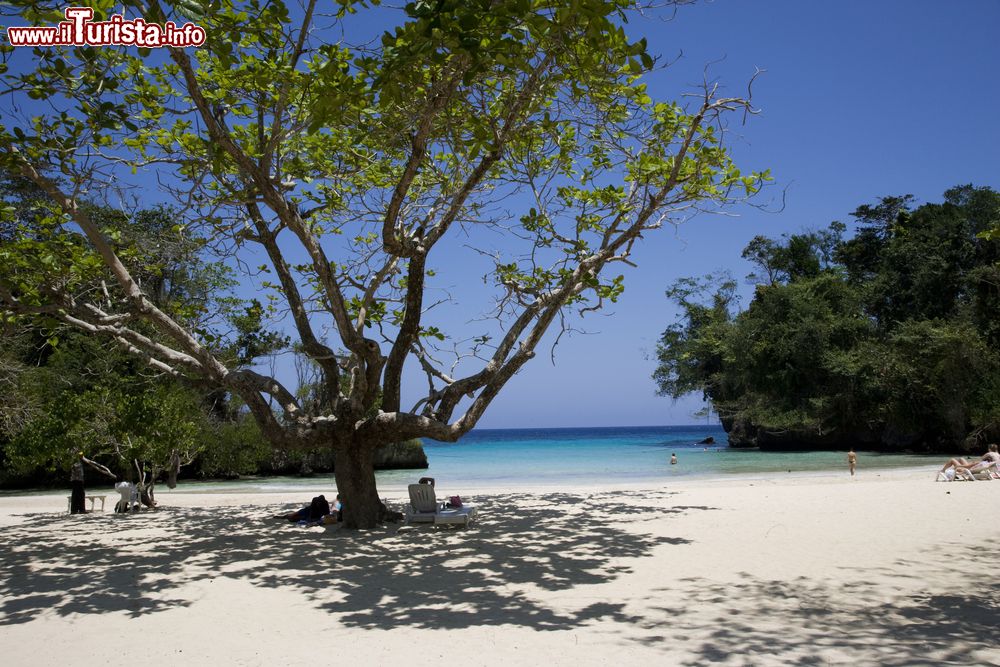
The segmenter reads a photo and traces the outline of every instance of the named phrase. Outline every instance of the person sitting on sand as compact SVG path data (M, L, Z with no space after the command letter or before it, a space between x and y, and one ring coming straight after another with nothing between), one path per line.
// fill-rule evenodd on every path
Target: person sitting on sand
M333 507L331 512L320 519L320 523L325 525L341 523L343 520L343 506L340 494L338 493Z

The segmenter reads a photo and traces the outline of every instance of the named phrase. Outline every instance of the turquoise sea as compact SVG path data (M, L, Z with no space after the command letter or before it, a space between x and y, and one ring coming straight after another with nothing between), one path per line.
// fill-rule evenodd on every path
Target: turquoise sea
M426 474L451 488L476 487L587 485L663 482L679 478L714 477L737 474L764 477L779 475L841 471L847 475L846 452L800 452L780 453L728 448L724 430L718 425L685 426L518 429L482 429L473 431L457 443L442 443L428 440L424 443L430 466L426 471L414 470L385 471L377 473L379 489L400 488ZM179 491L274 490L333 485L332 475L303 478L285 477L208 483L182 482ZM859 473L888 468L929 466L940 463L941 456L867 453L859 452ZM670 465L671 453L677 454L678 465ZM710 436L716 444L697 444Z

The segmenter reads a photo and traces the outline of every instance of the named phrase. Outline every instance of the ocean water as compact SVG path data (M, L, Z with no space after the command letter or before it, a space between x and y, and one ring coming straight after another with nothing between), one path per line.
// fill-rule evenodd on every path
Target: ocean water
M380 471L377 475L379 489L404 487L423 476L434 477L448 489L472 487L587 485L658 482L681 478L709 478L737 474L764 477L779 475L841 471L847 475L846 452L796 452L782 453L728 448L724 430L718 425L683 426L474 430L457 443L424 442L430 468L426 470ZM223 482L182 482L177 490L194 491L230 490L261 491L323 486L333 487L332 475L303 478L284 477ZM878 469L939 465L943 457L861 452L857 453L859 474ZM715 439L714 445L697 444L709 436ZM671 453L677 454L678 464L670 465Z
M501 483L508 481L526 483L589 483L664 480L681 477L800 472L847 471L846 452L762 452L758 450L728 448L725 431L718 425L687 426L475 430L457 443L424 442L430 466L426 474L459 481ZM941 456L887 455L859 452L859 467L866 469L921 466L936 463ZM709 445L698 444L710 436L716 443ZM671 454L676 454L678 463L670 465Z

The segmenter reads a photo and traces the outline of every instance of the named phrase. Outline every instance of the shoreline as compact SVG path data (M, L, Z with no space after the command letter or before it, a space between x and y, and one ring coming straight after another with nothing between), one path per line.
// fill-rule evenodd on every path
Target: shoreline
M672 486L741 484L745 482L758 482L764 484L826 480L832 482L844 479L851 481L847 470L791 470L787 472L754 472L688 473L620 479L594 480L576 478L562 481L462 481L438 480L438 486L446 490L454 487L467 494L481 493L494 494L513 490L542 493L574 488L593 490L643 490L658 489ZM164 483L158 483L154 491L157 499L186 494L224 495L231 494L246 494L257 495L284 494L317 490L330 492L336 490L333 473L300 478L279 476L269 477L249 477L236 480L180 480L176 489L168 489ZM901 466L859 470L854 482L901 478L926 479L934 481L937 466ZM16 497L55 497L69 495L69 489L0 490L0 500ZM408 484L416 482L425 472L414 468L411 481L379 484L379 493L406 496ZM110 496L116 493L113 488L87 484L87 493ZM268 482L276 482L268 489Z
M306 490L247 493L157 493L161 508L132 515L65 513L65 495L0 497L0 632L9 664L58 664L84 654L89 665L112 661L132 652L154 666L184 658L197 664L312 665L340 661L393 665L411 663L415 651L460 664L642 665L647 664L998 664L1000 655L995 635L1000 586L987 579L970 584L969 573L992 570L1000 553L1000 483L934 482L923 469L862 472L857 480L834 474L676 481L651 487L459 488L439 479L438 496L458 493L479 507L479 520L470 528L393 525L366 532L297 526L272 518L276 511L302 506ZM385 491L392 504L404 500L406 491Z

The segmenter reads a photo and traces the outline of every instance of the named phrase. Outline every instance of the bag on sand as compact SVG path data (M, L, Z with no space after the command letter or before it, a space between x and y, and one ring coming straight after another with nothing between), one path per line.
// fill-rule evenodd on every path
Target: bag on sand
M937 473L936 481L954 481L956 474L956 468L948 468L946 471Z

